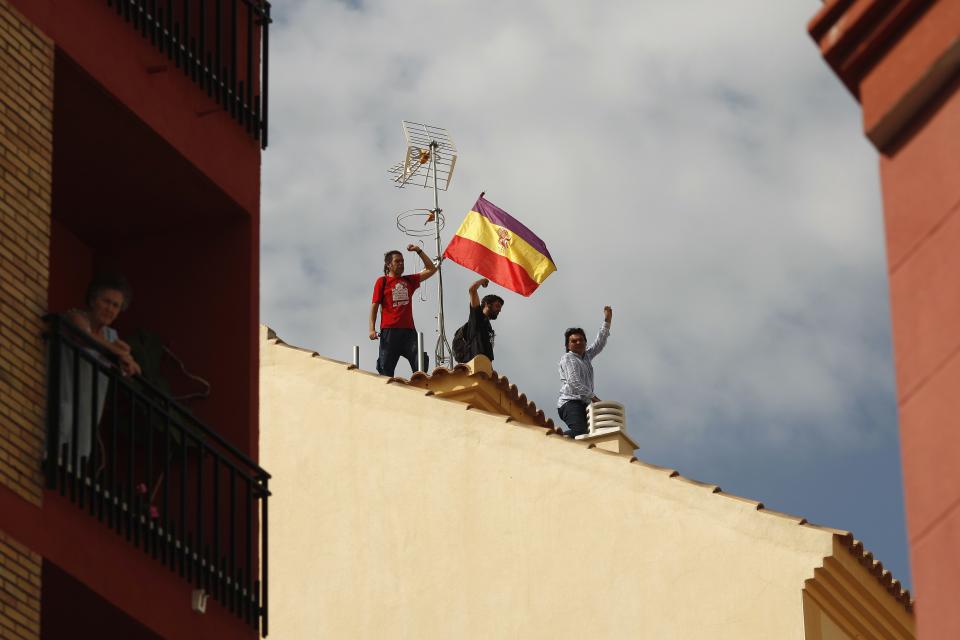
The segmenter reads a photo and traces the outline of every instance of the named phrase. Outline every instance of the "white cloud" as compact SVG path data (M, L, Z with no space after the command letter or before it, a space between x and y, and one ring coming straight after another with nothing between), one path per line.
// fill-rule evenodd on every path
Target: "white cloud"
M430 191L392 188L385 170L403 156L399 120L414 119L450 128L462 152L452 186L440 199L447 217L446 242L480 191L540 234L560 268L530 300L509 293L497 329L496 367L553 416L563 328L575 324L594 332L604 303L615 306L613 337L597 361L598 395L626 400L634 436L663 448L747 441L774 452L827 446L849 450L893 431L896 416L868 408L892 394L882 228L873 151L859 133L859 107L826 68L803 28L819 3L689 2L410 2L304 2L282 5L271 39L271 145L264 157L262 318L287 340L346 361L354 344L362 344L362 367L372 370L377 346L366 339L366 313L383 250L407 244L394 223L399 211L433 205ZM445 270L449 335L466 318L466 287L476 276L452 264ZM415 317L431 344L436 296L432 280Z

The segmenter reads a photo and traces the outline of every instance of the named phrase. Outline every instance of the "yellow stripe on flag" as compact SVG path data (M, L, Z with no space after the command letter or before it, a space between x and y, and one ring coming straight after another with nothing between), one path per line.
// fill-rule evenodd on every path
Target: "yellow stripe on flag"
M540 285L556 268L552 261L534 248L523 238L509 230L493 223L486 217L475 211L470 211L455 234L480 244L524 269L533 280Z

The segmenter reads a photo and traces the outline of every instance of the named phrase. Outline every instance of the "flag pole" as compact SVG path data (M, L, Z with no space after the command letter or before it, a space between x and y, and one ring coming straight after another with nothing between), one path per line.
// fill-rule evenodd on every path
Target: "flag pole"
M452 360L448 355L451 351L445 332L442 261L440 231L440 221L439 192L437 180L437 172L436 153L438 145L435 140L430 142L431 154L431 160L433 171L433 188L435 200L434 215L438 281L438 313L437 317L438 329L438 336L435 351L435 366L453 365L447 360Z

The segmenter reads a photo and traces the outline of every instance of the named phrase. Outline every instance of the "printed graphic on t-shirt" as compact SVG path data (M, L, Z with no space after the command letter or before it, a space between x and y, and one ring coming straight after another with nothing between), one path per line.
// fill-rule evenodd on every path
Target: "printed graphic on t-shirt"
M392 292L392 298L393 306L396 307L407 305L410 303L410 298L408 288L404 282L399 282L394 285Z

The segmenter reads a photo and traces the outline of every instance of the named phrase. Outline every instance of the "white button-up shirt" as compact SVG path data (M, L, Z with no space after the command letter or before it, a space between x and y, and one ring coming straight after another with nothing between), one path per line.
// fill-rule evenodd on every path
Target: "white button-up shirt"
M602 351L610 334L610 326L608 322L604 321L601 326L597 336L593 343L587 347L582 357L571 351L566 352L559 361L559 372L562 383L557 406L558 408L568 401L579 400L589 404L594 396L594 373L592 363L592 359Z

